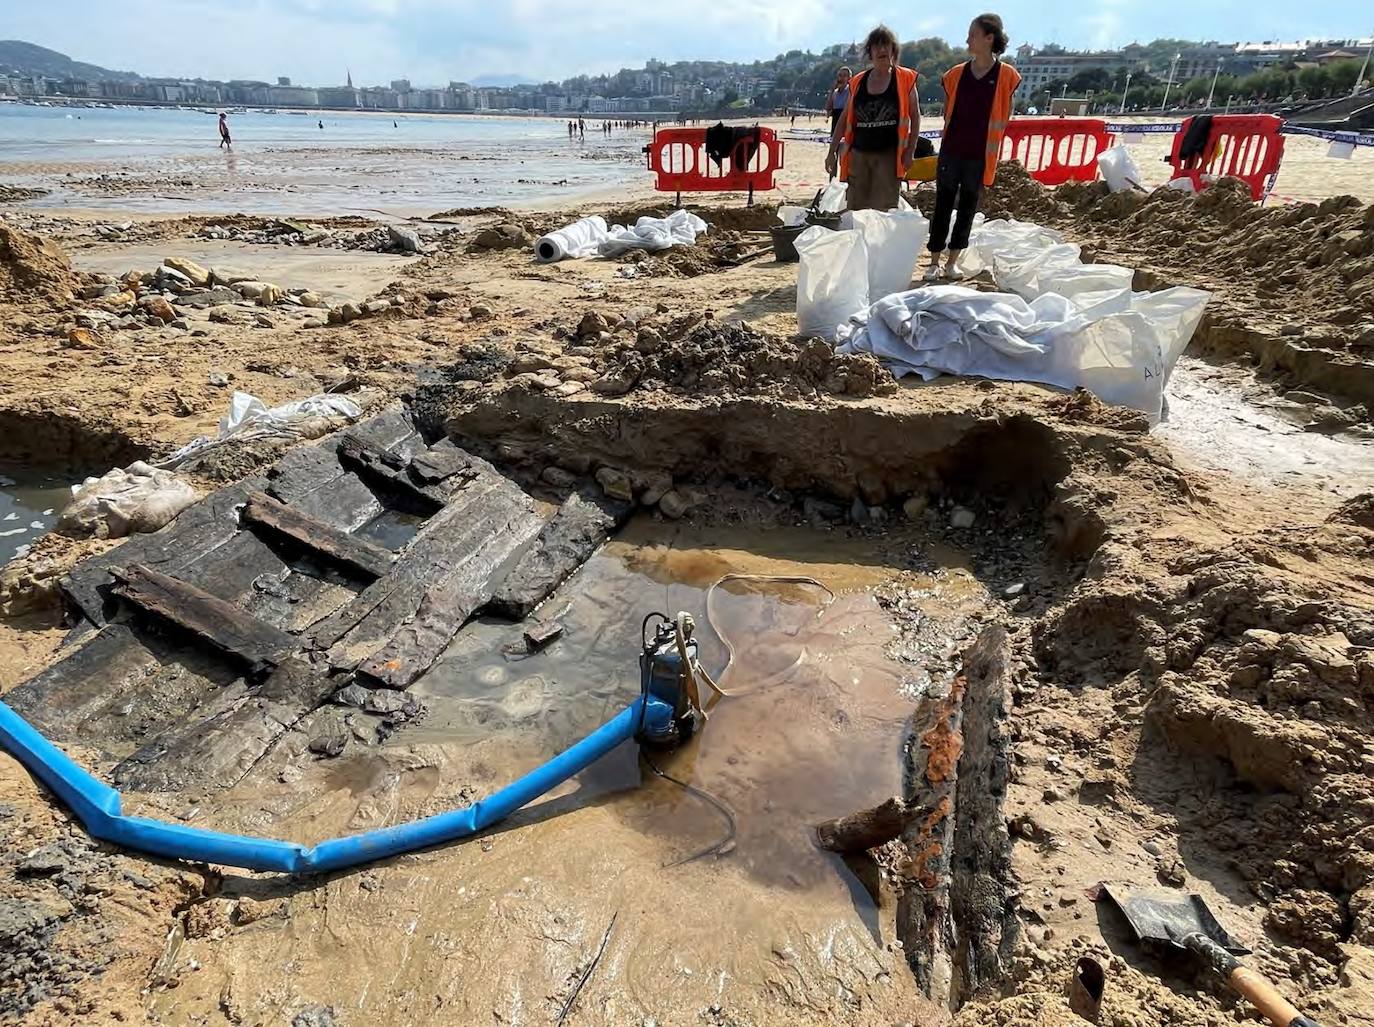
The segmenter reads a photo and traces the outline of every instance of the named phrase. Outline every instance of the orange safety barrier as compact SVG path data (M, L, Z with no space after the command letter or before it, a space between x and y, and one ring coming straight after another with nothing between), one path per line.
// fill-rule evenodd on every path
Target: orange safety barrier
M677 192L679 203L682 192L746 192L752 205L754 190L775 189L775 173L783 168L784 145L771 128L758 127L751 136L736 141L731 153L718 164L706 152L706 128L660 128L649 146L645 147L648 168L656 174L656 191Z
M1204 176L1214 179L1228 176L1240 178L1249 185L1254 199L1261 203L1271 190L1278 173L1284 149L1281 118L1270 114L1249 115L1214 115L1205 155L1182 162L1178 155L1193 119L1186 118L1175 136L1170 158L1173 165L1173 179L1190 178L1195 190L1201 191L1207 184Z
M1032 178L1049 187L1072 181L1094 181L1098 174L1097 158L1099 154L1113 144L1114 138L1101 119L1044 117L1013 118L1008 124L999 157L1001 161L1016 160L1026 167Z

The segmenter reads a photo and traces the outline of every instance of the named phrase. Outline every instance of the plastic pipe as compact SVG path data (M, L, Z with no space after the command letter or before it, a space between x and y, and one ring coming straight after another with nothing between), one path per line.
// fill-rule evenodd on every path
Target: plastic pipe
M63 801L92 836L150 855L205 862L258 871L305 873L339 870L457 840L484 830L588 767L623 742L634 738L642 720L650 731L662 730L672 721L673 707L652 697L641 697L597 730L541 766L497 792L469 806L402 825L326 841L311 848L295 843L222 833L122 814L119 792L89 774L4 703L0 701L0 745Z

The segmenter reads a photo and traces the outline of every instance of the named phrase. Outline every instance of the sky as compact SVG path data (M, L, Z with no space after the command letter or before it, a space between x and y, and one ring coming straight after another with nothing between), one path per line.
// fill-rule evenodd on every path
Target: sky
M349 68L357 85L374 85L405 77L418 87L499 74L543 81L641 66L648 58L754 60L792 49L819 50L832 43L860 38L880 19L905 39L934 35L961 42L970 17L987 8L824 0L378 0L23 0L0 0L0 37L28 40L92 64L154 76L274 80L281 75L305 85L341 84ZM1072 48L1110 47L1164 36L1224 41L1367 36L1374 28L1374 13L1359 0L1127 0L1008 0L992 8L1003 16L1013 44L1057 42Z

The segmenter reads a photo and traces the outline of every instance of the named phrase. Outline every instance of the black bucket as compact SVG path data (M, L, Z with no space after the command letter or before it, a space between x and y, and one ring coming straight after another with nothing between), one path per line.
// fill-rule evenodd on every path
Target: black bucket
M797 237L812 226L806 224L792 226L777 225L770 228L772 243L776 261L781 262L796 262L800 260L795 244Z
M806 216L806 224L813 226L819 226L834 231L840 228L842 213L824 213L811 209Z

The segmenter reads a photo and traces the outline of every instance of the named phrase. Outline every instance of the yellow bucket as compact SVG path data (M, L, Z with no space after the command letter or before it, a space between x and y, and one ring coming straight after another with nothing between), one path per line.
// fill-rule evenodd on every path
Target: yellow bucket
M916 157L908 167L905 176L905 181L932 182L936 179L938 156Z

